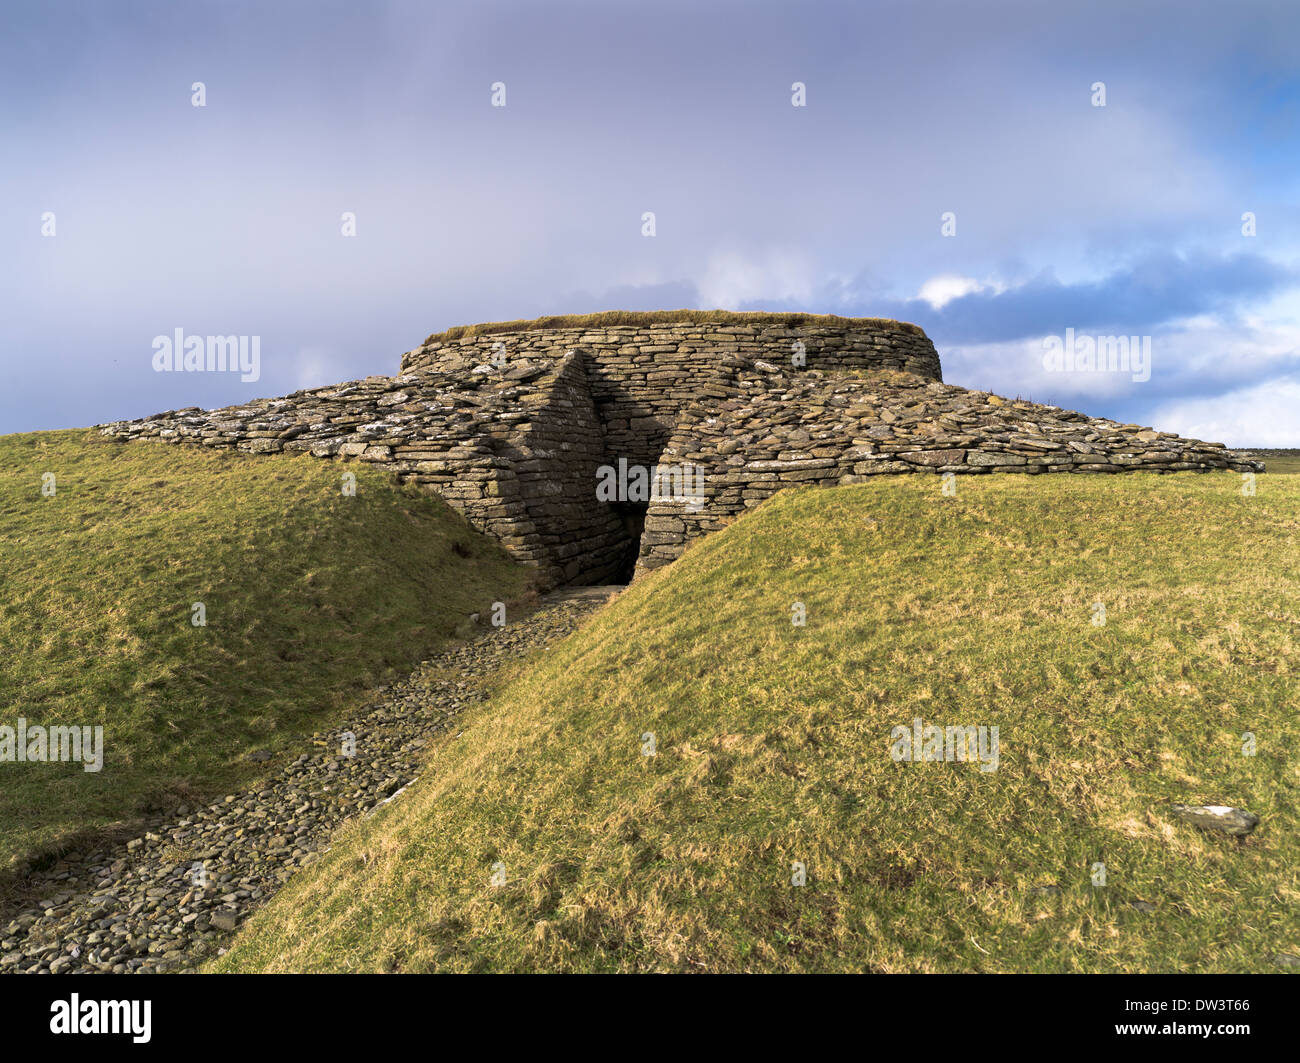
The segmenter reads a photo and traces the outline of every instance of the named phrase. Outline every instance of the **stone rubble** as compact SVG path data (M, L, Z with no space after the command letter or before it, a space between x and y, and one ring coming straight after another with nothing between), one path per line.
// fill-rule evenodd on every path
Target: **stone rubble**
M47 868L26 874L21 892L34 900L0 924L0 973L144 973L195 970L299 868L316 860L342 822L392 800L424 770L429 740L450 728L465 707L483 699L485 682L506 663L526 656L566 636L607 599L612 587L582 596L554 596L540 609L431 659L400 683L376 690L378 699L349 724L314 736L312 746L257 788L193 809L181 807L173 818L151 823L140 838L64 855ZM355 735L355 756L342 756L344 732ZM207 871L207 888L195 885L193 864Z

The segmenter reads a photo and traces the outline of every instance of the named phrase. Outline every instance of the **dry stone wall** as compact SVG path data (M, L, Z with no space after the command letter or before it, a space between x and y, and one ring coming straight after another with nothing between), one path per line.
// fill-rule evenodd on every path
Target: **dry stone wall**
M849 484L892 473L1105 473L1224 469L1262 472L1263 464L1209 443L944 384L934 346L916 326L884 322L793 325L759 321L736 324L709 322L529 329L430 342L404 355L399 373L213 411L192 408L99 427L109 438L235 448L248 453L307 452L319 458L380 464L401 479L435 490L473 525L497 539L514 557L539 569L542 585L617 580L672 561L693 540L780 489L799 484ZM598 499L597 481L620 462L629 467L669 466L694 470L692 497Z
M897 369L939 381L942 372L936 351L922 330L910 324L791 327L778 324L724 324L702 323L550 329L486 335L451 341L434 341L403 356L402 369L432 368L465 372L504 358L507 364L534 359L550 361L573 349L586 355L591 394L605 435L607 450L641 465L656 462L683 406L692 401L727 398L726 384L739 369L761 361L790 364L798 351L809 366L828 371L847 369Z
M1221 443L1206 443L1134 424L1122 424L1051 406L1003 398L905 374L887 372L860 377L814 372L799 375L777 371L742 374L736 396L720 404L693 404L683 411L661 460L701 467L706 505L695 509L665 499L650 504L637 568L655 568L676 558L690 540L721 527L727 519L786 487L810 484L828 486L864 483L879 475L917 473L976 475L995 472L1025 474L1205 471L1215 469L1263 471L1263 464L1226 449Z

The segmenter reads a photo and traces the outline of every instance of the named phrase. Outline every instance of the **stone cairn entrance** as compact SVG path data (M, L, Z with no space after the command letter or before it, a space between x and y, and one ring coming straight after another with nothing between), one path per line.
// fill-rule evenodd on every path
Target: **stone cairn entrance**
M944 384L937 351L920 327L895 321L796 314L677 314L597 314L552 328L547 319L454 329L431 337L401 358L400 372L212 411L190 408L98 427L110 438L232 448L249 453L305 452L322 459L376 464L436 492L518 560L537 568L543 586L616 582L672 561L693 540L787 486L862 483L880 474L1101 473L1226 469L1261 472L1264 465L1212 443ZM679 493L597 495L601 481L635 482L638 468L688 472L689 499Z

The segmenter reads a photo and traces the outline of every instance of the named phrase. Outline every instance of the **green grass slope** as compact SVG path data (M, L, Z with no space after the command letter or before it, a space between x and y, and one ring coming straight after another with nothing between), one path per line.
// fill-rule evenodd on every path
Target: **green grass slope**
M307 457L252 457L162 445L109 443L83 431L0 436L0 723L103 725L106 762L98 774L71 763L0 763L0 866L82 830L101 828L178 797L220 792L253 778L260 769L240 758L254 748L276 748L326 722L378 679L408 670L486 603L520 593L525 577L494 544L475 534L440 499L406 492L385 475L356 465L356 496L344 497L339 467ZM194 602L206 607L206 627L191 624ZM54 475L54 495L40 490L46 473Z
M1239 475L959 479L957 497L942 497L938 478L906 477L859 487L785 492L630 589L542 661L515 676L432 753L428 770L402 799L346 829L326 859L293 879L213 966L220 971L864 971L1245 971L1274 969L1273 955L1300 947L1297 672L1300 625L1300 477L1260 477L1256 497L1242 497ZM892 727L925 723L999 726L1000 764L898 762L890 756ZM1170 802L1240 804L1263 817L1244 843L1202 833L1170 816ZM806 605L807 626L792 625L792 603ZM1094 602L1106 604L1106 625L1093 626ZM806 885L792 885L796 861L806 866ZM1243 755L1243 733L1255 735L1256 755Z

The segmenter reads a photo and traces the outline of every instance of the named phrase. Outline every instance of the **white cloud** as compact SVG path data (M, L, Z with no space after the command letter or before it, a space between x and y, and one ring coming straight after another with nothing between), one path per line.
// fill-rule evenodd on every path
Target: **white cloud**
M1230 324L1198 317L1171 324L1165 331L1155 337L1154 374L1173 379L1198 379L1226 384L1248 379L1262 379L1282 375L1300 374L1300 325L1293 320L1275 318L1269 321L1256 319L1254 325Z
M787 301L793 304L806 304L812 299L815 288L813 265L804 254L785 250L768 250L759 259L733 252L717 253L710 257L704 273L697 285L704 308L735 309L745 303L763 301Z
M1159 429L1195 435L1167 421L1171 413L1206 424L1222 421L1229 427L1236 423L1227 413L1217 420L1208 413L1222 403L1225 409L1246 409L1247 381L1293 382L1300 382L1300 324L1272 322L1252 329L1199 316L1185 320L1153 336L1149 381L1135 379L1132 372L1050 371L1044 367L1044 338L946 348L940 351L946 381L1091 412L1101 403L1122 402L1152 403L1141 419ZM1300 406L1294 406L1289 416L1267 422L1271 438L1288 437L1292 442L1270 444L1281 446L1300 445ZM1267 445L1251 434L1255 424L1264 429L1265 423L1252 417L1243 422L1247 430L1233 435L1238 445ZM1270 401L1261 408L1282 415L1286 408ZM1228 440L1219 436L1200 434L1199 438Z
M1089 406L1103 401L1144 398L1149 383L1134 377L1143 375L1130 368L1128 372L1058 371L1045 368L1044 357L1047 352L1043 337L1021 341L972 345L944 349L940 351L945 381L966 387L989 390L1002 395L1015 396L1089 412Z
M985 291L985 286L973 278L963 276L956 274L941 274L931 278L922 285L917 297L928 302L936 311L953 299L972 293Z
M1300 378L1288 377L1267 381L1220 396L1180 399L1157 405L1151 419L1160 429L1199 439L1222 442L1235 447L1300 447Z

